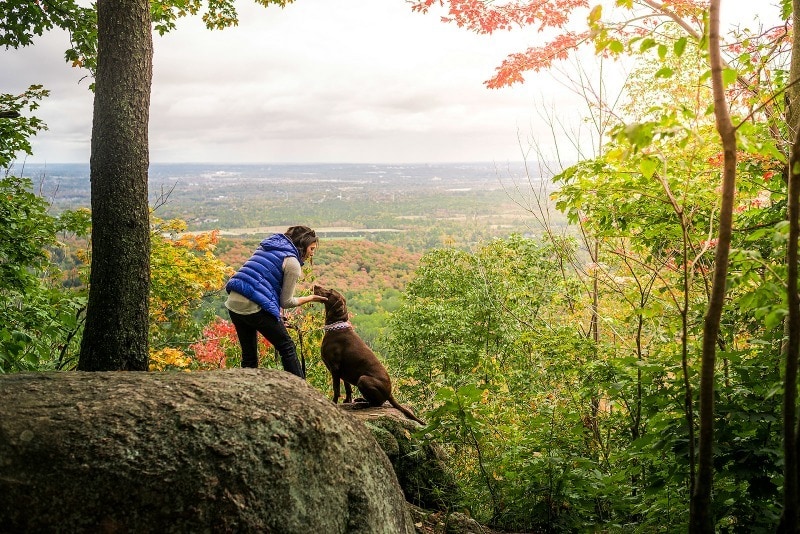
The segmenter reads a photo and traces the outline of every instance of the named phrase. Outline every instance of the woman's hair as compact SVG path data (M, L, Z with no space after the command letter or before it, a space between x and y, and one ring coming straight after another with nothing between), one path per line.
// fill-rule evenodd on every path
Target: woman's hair
M318 243L319 239L314 230L306 226L290 226L284 234L291 240L301 254L301 257L305 256L307 248L314 243Z

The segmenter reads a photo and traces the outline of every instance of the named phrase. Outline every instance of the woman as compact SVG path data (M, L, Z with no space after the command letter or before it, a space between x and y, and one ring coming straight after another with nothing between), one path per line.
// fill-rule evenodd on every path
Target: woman
M305 379L297 354L295 345L286 328L281 317L281 308L291 308L312 302L325 302L325 297L314 295L294 297L295 286L301 274L301 268L305 261L313 262L312 258L319 242L314 230L305 226L292 226L283 234L274 234L262 241L259 247L245 264L231 278L225 287L229 295L225 305L236 330L242 352L242 367L258 367L257 334L261 333L276 349L280 355L283 369Z

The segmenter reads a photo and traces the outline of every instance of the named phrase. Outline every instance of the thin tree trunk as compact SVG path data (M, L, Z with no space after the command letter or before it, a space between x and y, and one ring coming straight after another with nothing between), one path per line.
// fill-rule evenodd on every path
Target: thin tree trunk
M798 532L798 466L796 420L798 357L800 350L800 297L798 293L798 241L800 230L798 211L800 207L800 173L796 170L800 162L800 137L796 137L792 149L788 177L788 203L789 237L787 249L787 271L788 337L786 345L786 362L784 392L784 416L783 425L784 447L784 509L779 532L792 533Z
M659 179L680 224L682 237L682 264L683 283L682 302L675 300L676 305L680 312L681 320L681 365L683 374L684 392L684 409L689 437L688 448L689 472L689 495L693 494L696 480L696 443L693 404L694 400L689 369L689 352L688 348L689 328L688 318L690 302L690 288L692 284L693 271L694 267L690 265L688 256L689 252L689 224L683 207L674 195L666 178L666 168L664 174L658 174Z
M78 369L89 371L120 370L148 370L148 315L150 235L147 180L149 163L148 144L149 103L152 74L152 39L149 1L145 0L98 0L98 62L96 75L91 157L92 255L86 322Z
M699 435L697 473L697 478L690 506L690 531L696 533L714 533L714 522L712 508L714 409L716 343L719 336L721 316L724 304L729 254L732 230L732 220L736 173L736 133L729 115L722 80L723 61L721 56L719 28L720 22L720 0L710 0L709 57L713 90L716 125L723 147L722 197L718 241L716 249L712 288L704 323L700 384Z
M591 319L590 328L590 335L594 345L595 353L597 353L600 338L599 329L599 283L597 270L595 270L593 274ZM594 250L592 256L592 260L595 264L599 264L599 241L597 238L594 243Z
M786 120L789 134L788 138L790 142L794 142L798 135L800 128L800 83L797 82L800 75L800 39L795 33L793 37L791 60L790 61L790 84L787 90L787 96L788 100L786 112ZM793 23L793 27L797 28L800 23L800 0L792 0L792 6L793 12L792 17Z
M787 174L788 184L788 203L789 239L787 247L787 295L788 313L786 325L787 340L783 348L785 357L783 432L784 444L784 508L778 532L797 533L800 525L798 510L800 503L798 492L800 481L798 455L797 394L798 356L800 352L800 297L798 293L798 240L800 236L800 175L796 170L800 160L800 87L797 82L800 75L800 40L795 36L793 40L790 70L790 80L791 84L787 90L787 125L792 143ZM794 28L800 23L800 0L792 0Z
M681 212L680 217L682 232L683 277L684 281L683 296L683 304L680 310L681 318L681 361L684 385L684 407L689 437L688 450L689 454L690 480L690 496L694 493L696 478L696 442L693 405L694 401L689 369L689 361L688 338L689 328L688 319L690 300L690 290L691 280L688 257L688 242L689 238L685 218Z

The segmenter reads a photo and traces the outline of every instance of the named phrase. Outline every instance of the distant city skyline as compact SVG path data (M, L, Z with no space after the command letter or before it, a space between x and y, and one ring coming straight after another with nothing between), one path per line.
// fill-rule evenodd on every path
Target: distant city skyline
M482 84L507 55L544 42L533 30L480 36L441 22L437 12L426 15L411 12L410 4L399 0L299 0L283 9L239 2L240 26L213 32L205 29L198 17L179 20L177 29L165 36L154 35L154 72L150 116L150 158L152 162L217 162L222 163L297 162L406 163L476 161L520 161L534 143L547 154L556 152L549 116L557 118L571 133L555 132L561 154L568 154L578 133L584 108L582 99L548 73L527 73L525 84L491 91ZM65 32L56 31L39 38L35 47L0 52L1 92L19 93L32 84L42 83L52 94L35 113L50 127L33 139L33 163L89 162L92 97L86 72L69 67L62 58L69 41ZM777 19L777 8L760 8ZM732 9L730 1L722 9Z

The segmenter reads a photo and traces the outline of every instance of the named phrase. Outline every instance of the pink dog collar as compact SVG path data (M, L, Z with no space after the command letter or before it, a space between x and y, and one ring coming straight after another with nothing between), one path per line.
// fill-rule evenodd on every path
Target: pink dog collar
M332 331L343 330L348 328L352 328L352 324L348 321L340 321L334 323L323 325L323 331L327 332Z

